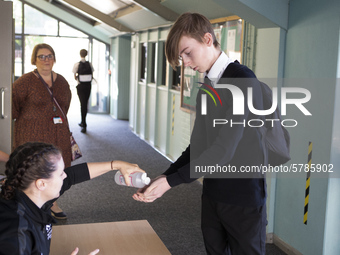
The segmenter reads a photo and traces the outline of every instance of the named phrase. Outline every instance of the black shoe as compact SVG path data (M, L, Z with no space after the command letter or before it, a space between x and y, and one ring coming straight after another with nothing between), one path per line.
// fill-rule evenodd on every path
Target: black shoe
M63 212L60 212L56 213L51 210L51 215L56 219L63 220L67 219L67 215Z
M87 126L82 123L77 124L81 127Z
M86 127L83 127L81 130L82 133L86 133Z

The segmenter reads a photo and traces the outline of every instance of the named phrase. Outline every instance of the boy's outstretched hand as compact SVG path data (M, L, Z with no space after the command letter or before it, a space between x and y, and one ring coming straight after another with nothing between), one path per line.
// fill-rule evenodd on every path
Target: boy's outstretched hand
M152 202L159 198L166 192L171 188L166 179L166 175L161 175L152 180L150 185L146 186L143 188L138 190L136 194L133 195L133 197L136 201L147 202Z

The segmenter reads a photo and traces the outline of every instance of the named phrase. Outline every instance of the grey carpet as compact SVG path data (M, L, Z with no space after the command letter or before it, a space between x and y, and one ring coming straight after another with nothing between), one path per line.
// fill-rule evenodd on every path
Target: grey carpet
M206 254L200 229L200 199L202 186L197 182L177 186L169 191L161 198L152 203L147 204L135 201L130 197L136 192L134 188L116 185L114 181L114 172L110 172L93 180L76 185L64 194L58 201L61 208L67 213L68 219L64 221L59 221L58 224L73 224L138 220L146 219L172 254L177 255L192 255ZM73 114L69 115L70 126L75 138L84 156L73 163L109 161L116 159L122 160L137 164L148 173L151 178L158 176L169 166L170 162L145 142L130 131L127 121L115 120L107 115L88 114L87 134L82 134L78 125L79 117ZM286 254L273 245L267 245L267 254L280 255Z

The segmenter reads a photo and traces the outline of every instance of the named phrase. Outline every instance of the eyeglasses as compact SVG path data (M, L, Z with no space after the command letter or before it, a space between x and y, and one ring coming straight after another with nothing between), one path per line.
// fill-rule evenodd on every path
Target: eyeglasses
M49 60L53 60L54 58L53 54L48 54L50 55L40 55L36 57L40 59L38 60L45 61L46 59Z

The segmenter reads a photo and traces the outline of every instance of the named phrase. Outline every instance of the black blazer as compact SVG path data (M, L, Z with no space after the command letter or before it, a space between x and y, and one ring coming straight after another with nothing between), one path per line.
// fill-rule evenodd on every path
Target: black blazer
M169 184L173 187L179 184L192 182L201 176L205 176L203 183L203 194L208 196L214 201L243 206L259 206L265 204L266 194L266 184L264 176L259 172L245 173L242 171L254 171L259 169L263 163L263 151L260 134L254 126L260 123L253 120L262 119L249 111L247 102L248 94L248 88L252 88L253 94L253 106L257 109L263 109L263 104L262 95L259 83L255 75L249 68L236 62L229 64L218 84L229 84L234 85L242 91L244 96L244 115L233 115L233 96L229 89L223 88L215 88L221 99L222 105L218 102L216 106L214 101L207 96L206 115L201 115L201 103L202 94L207 94L200 89L197 95L196 106L196 117L189 145L179 158L164 173L167 177ZM213 126L214 119L220 119L228 122L223 125L217 125ZM219 168L223 168L226 172L210 174L211 170ZM227 170L227 169L235 171L233 172Z

